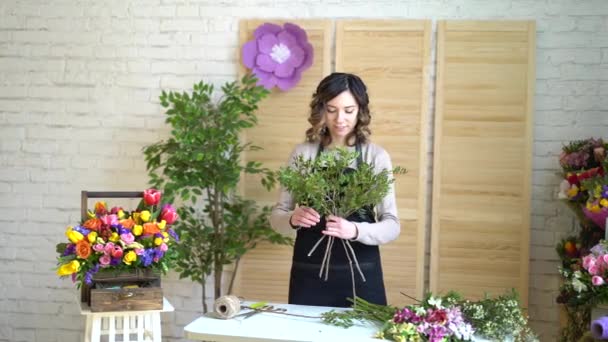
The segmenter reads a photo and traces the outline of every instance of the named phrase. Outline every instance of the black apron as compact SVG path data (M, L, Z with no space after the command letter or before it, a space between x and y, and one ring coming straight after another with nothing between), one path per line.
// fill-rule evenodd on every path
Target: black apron
M328 278L320 277L319 273L328 240L327 236L310 257L308 254L315 244L324 235L320 232L325 229L326 222L323 216L319 223L313 227L298 229L295 243L290 277L289 296L289 304L340 307L351 307L353 303L346 300L353 297L353 284L351 268L348 257L339 238L336 238L332 246ZM353 264L356 297L357 296L369 302L381 305L387 305L380 255L378 246L366 245L356 241L350 241L360 268L365 278L365 282ZM346 218L349 222L376 222L373 207L366 207ZM358 153L357 168L362 162L361 146L357 144L356 149ZM353 172L353 168L347 168L344 173ZM324 150L320 145L317 157Z

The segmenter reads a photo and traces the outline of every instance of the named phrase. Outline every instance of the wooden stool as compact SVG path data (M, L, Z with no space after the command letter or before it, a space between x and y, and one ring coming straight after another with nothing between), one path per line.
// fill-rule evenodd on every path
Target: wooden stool
M87 303L81 302L81 314L86 316L85 342L101 342L101 336L108 336L108 342L115 342L118 335L119 341L130 342L138 342L149 341L160 342L162 338L161 327L161 319L160 314L163 312L173 312L174 308L165 297L163 299L163 308L159 310L131 311L97 312L91 312ZM136 339L131 339L133 335Z

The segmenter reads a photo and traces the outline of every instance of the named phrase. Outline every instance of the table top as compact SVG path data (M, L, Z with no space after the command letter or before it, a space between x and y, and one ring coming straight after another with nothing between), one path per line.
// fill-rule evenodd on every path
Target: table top
M211 313L198 318L185 327L185 337L189 339L219 342L226 342L230 341L239 342L280 341L299 342L306 342L353 341L357 342L370 341L379 341L372 336L380 329L372 324L358 324L348 328L337 327L323 323L320 318L308 318L269 313L264 312L256 314L248 318L238 317L226 320L215 318ZM278 308L285 308L288 313L319 317L321 313L333 310L346 310L341 308L310 306L287 304L268 304ZM240 312L248 312L247 309ZM252 304L247 302L243 305Z
M127 314L131 315L142 314L157 312L170 312L174 311L174 307L170 303L164 296L163 298L163 308L158 310L151 310L129 311L113 311L95 312L91 312L89 305L85 302L80 302L80 313L83 315L101 315L105 316L116 315L123 315Z

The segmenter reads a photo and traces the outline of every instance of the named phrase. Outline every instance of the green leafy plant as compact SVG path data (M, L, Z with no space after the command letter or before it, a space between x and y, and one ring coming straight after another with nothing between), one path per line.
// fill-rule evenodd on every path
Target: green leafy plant
M313 208L321 215L334 215L342 217L347 217L363 207L378 204L388 192L390 185L394 180L389 173L407 173L405 169L398 167L392 170L382 170L378 173L374 171L374 166L368 163L362 163L352 172L344 172L357 158L357 152L351 152L343 148L338 148L332 153L325 153L314 159L307 159L300 155L295 158L294 165L282 168L277 175L278 181L292 194L295 203Z
M202 285L203 310L207 311L205 300L205 281L212 273L214 277L214 298L222 296L222 276L225 265L234 264L234 272L227 292L231 291L239 261L243 255L261 241L289 245L291 241L271 229L268 221L269 207L259 208L255 202L238 196L237 188L242 174L260 174L263 185L270 190L275 182L273 173L254 160L243 163L241 154L260 148L250 143L243 143L240 139L242 131L255 125L257 105L269 92L261 86L256 86L256 78L247 74L240 83L234 82L227 83L221 87L223 95L217 101L213 101L214 89L213 85L201 82L194 85L192 93L163 92L160 97L161 105L166 108L167 122L171 127L171 136L167 139L145 147L144 152L151 184L164 191L166 198L180 199L183 203L178 209L180 220L176 228L182 240L177 248L179 257L175 265L182 278L188 277Z

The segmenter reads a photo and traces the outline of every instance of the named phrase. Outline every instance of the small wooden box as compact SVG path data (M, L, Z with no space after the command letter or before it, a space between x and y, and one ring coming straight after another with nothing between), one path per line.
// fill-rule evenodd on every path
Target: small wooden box
M158 287L150 287L148 288L96 289L92 289L90 295L91 300L90 307L92 312L123 311L158 310L163 309L163 299L162 288Z
M128 272L101 272L95 275L93 279L95 287L90 289L89 304L92 312L121 311L160 310L163 305L163 297L160 274L157 274L148 269L143 270L136 270ZM140 286L134 288L124 287L130 285L135 285Z

